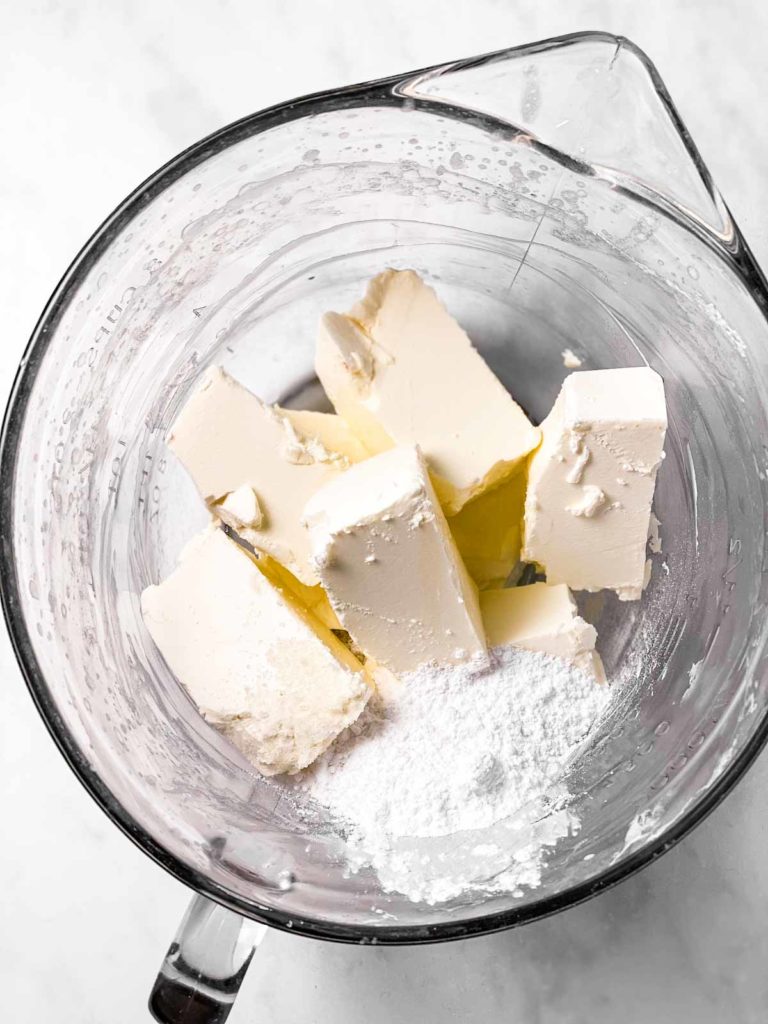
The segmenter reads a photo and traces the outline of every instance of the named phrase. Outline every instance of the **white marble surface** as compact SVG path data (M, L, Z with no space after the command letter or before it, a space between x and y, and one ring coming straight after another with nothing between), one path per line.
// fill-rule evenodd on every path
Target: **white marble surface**
M228 0L167 3L148 0L57 0L20 4L5 0L0 10L0 107L4 136L0 152L0 394L4 395L34 320L62 270L95 225L138 181L182 147L228 120L293 95L577 29L604 28L629 35L653 56L758 258L768 264L768 136L762 104L768 92L768 9L752 0L725 3L697 0L560 0L474 0L473 4L434 0ZM447 946L415 949L356 949L270 933L254 963L231 1021L282 1024L460 1022L551 1024L759 1023L768 1019L768 809L768 759L765 755L722 807L694 834L649 870L577 910L514 932ZM55 750L25 691L4 633L0 638L0 791L4 826L0 846L0 1000L2 1019L17 1024L133 1024L148 1019L144 1000L188 894L123 838L86 796Z

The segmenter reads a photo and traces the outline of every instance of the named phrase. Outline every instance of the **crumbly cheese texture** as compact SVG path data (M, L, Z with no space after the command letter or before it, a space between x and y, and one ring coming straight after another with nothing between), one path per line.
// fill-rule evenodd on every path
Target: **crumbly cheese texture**
M346 422L340 415L309 410L280 409L281 412L290 422L299 434L319 440L329 451L338 453L346 457L351 464L365 460L370 454Z
M230 526L245 505L259 511L251 524L232 527L258 550L268 553L309 586L318 582L310 557L309 539L301 520L301 509L312 494L350 464L345 456L328 448L317 438L300 432L281 410L267 405L218 367L208 369L173 425L167 443L188 470L208 506ZM226 504L234 491L237 505L233 512ZM256 506L247 502L249 489Z
M434 491L423 458L415 446L403 446L380 454L356 465L316 493L306 506L305 513L320 579L341 622L364 654L392 672L409 671L429 661L452 662L485 651L485 642L476 589L461 560Z
M252 557L216 527L211 527L188 544L175 571L164 581L143 591L141 603L144 621L161 654L207 720L221 730L264 775L297 772L315 760L344 729L357 719L372 692L360 665L339 640L312 615L301 608L288 589L269 579Z
M464 331L415 272L388 270L371 281L365 298L346 314L328 313L321 320L316 353L316 371L335 408L372 455L396 445L418 444L426 458L439 499L449 515L458 512L469 500L510 474L538 444L541 436L483 360Z
M663 382L657 373L646 367L578 372L567 377L552 410L542 425L543 442L530 461L524 525L523 559L541 565L549 583L565 583L575 590L613 589L623 601L641 597L646 571L646 545L657 469L662 459L667 420Z
M522 529L526 488L526 474L524 468L513 471L512 476L470 501L455 515L449 518L448 523L467 570L480 589L503 586L519 563L522 539Z
M249 485L243 485L231 492L222 501L216 504L215 511L218 518L236 532L246 529L259 529L263 525L264 516L255 491Z
M564 659L600 682L606 681L601 659L595 648L597 637L595 628L578 615L578 610L567 586L535 583L525 586L488 590L480 593L480 606L489 647L514 646Z

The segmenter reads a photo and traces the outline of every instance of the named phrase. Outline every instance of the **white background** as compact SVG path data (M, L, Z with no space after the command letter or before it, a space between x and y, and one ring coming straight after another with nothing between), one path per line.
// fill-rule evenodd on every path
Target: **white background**
M760 262L768 265L768 58L768 7L760 0L645 0L641 2L513 0L185 0L51 0L44 4L0 0L0 393L3 397L37 315L71 257L107 212L145 176L183 147L230 120L296 95L580 29L606 29L627 35L650 53ZM578 909L514 932L452 945L415 949L357 949L270 933L255 959L231 1021L277 1024L435 1024L486 1021L490 1024L668 1024L763 1024L768 1018L768 765L765 755L722 807L692 836L647 871ZM145 996L187 900L187 892L134 848L91 803L52 745L25 691L6 637L0 629L0 879L0 1014L10 1024L136 1024L147 1019Z

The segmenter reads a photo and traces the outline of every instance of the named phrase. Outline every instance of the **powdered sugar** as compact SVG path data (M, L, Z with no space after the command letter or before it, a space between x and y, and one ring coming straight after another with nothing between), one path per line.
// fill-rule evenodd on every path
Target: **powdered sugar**
M560 659L508 647L494 649L488 662L476 660L459 665L428 666L402 677L400 685L383 700L374 701L353 730L348 730L299 783L344 824L354 863L372 865L385 888L401 892L415 900L440 901L478 887L496 891L537 884L546 846L579 825L567 810L542 821L542 801L550 811L568 796L560 782L564 769L609 699L610 690ZM491 832L431 842L479 829ZM497 823L503 823L504 836L492 834Z

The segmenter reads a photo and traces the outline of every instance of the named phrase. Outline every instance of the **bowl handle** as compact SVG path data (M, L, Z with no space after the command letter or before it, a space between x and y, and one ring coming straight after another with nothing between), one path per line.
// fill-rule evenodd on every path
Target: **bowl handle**
M197 894L191 902L164 960L149 999L149 1008L155 1020L163 1024L223 1024L230 1012L255 950L266 932L266 926L249 920Z

